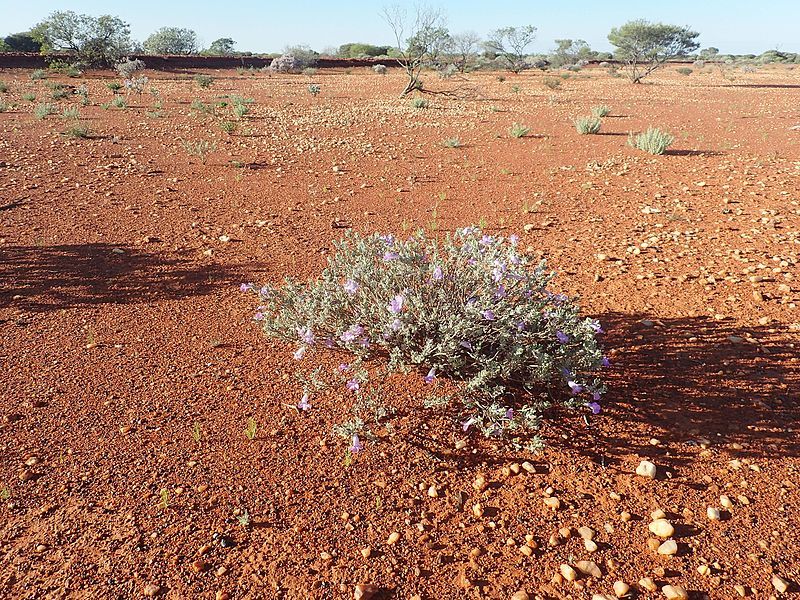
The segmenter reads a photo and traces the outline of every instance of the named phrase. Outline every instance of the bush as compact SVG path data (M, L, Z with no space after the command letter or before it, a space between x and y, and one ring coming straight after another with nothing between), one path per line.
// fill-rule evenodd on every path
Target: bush
M411 102L411 107L418 109L425 109L429 107L429 103L426 99L417 97L419 98L414 98Z
M599 105L592 108L591 111L593 116L599 118L605 117L610 114L611 110L607 105Z
M66 120L75 119L79 119L80 115L80 112L78 108L74 106L69 107L65 107L62 113L62 118Z
M386 66L381 64L377 64L372 67L374 72L379 75L386 75L388 70Z
M693 69L686 67L681 67L676 69L676 72L683 75L688 76L692 74L693 70Z
M310 94L315 97L320 93L321 89L319 85L315 84L312 84L307 87L309 94Z
M6 83L2 81L0 81L0 93L5 93L8 91L8 87Z
M113 81L106 84L106 87L112 91L115 92L119 90L123 87L119 82Z
M201 88L206 89L210 87L213 82L213 78L207 75L202 74L198 74L193 78Z
M127 58L115 65L115 69L123 80L129 80L133 78L135 74L145 69L145 64L142 60L136 59L132 60Z
M34 102L36 99L36 95L33 93L28 92L23 94L22 94L21 98L25 101L30 102Z
M126 89L131 92L134 92L140 95L143 93L146 86L149 80L146 76L141 76L130 79L124 80L124 85Z
M312 77L316 75L317 73L317 69L313 67L307 67L302 70L302 74L308 77Z
M450 148L457 148L461 147L462 143L458 137L453 137L451 138L446 138L443 143L445 147Z
M45 103L41 103L35 107L33 112L34 116L37 120L41 120L52 114L54 110L54 106L50 104Z
M46 71L42 69L36 69L31 73L30 78L35 81L44 79L48 76L47 75Z
M559 79L552 77L546 77L543 81L544 85L548 88L552 90L556 90L561 86L561 82Z
M521 138L526 136L530 132L530 128L520 124L514 123L510 129L509 132L510 135L515 138Z
M91 133L90 129L87 124L81 123L74 123L67 128L64 133L67 137L78 138L86 138L90 137Z
M279 73L288 73L296 71L299 69L299 60L298 62L292 54L284 54L279 57L273 59L270 64L269 69L272 71Z
M2 100L0 100L0 113L4 113L12 107L10 105L6 103Z
M123 109L127 108L127 104L125 100L122 96L116 95L115 95L111 102L111 105L117 108Z
M644 132L635 135L631 133L628 140L628 145L635 148L649 153L655 155L663 155L675 139L667 133L655 128L650 127Z
M574 124L578 133L583 134L594 134L598 133L601 127L601 118L584 116L585 117L579 117L574 120Z
M261 306L255 318L263 322L265 333L296 345L295 359L319 348L335 349L353 355L355 363L341 366L348 391L342 391L359 402L368 392L368 367L380 362L385 369L408 372L415 368L435 390L438 378L450 378L459 390L451 399L459 399L464 405L463 430L474 426L488 436L537 427L552 396L573 407L587 406L596 414L604 387L597 374L606 363L596 337L601 328L595 320L581 318L578 306L569 297L548 290L554 276L543 261L535 262L517 250L517 239L488 236L475 226L460 230L440 242L419 233L406 241L376 234L364 236L351 232L335 244L335 250L321 276L304 284L288 280L281 287L242 285L242 291L253 290L260 298ZM313 389L307 389L301 403L309 408ZM557 390L549 399L541 392Z

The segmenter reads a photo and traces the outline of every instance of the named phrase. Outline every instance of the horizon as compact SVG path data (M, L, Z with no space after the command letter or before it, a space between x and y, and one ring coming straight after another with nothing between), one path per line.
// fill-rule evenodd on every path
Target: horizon
M770 2L772 10L759 10L756 17L750 14L752 5L741 0L700 3L678 0L666 6L642 6L629 0L618 1L602 5L584 0L575 0L558 6L548 5L532 10L519 0L488 8L475 0L430 2L445 14L450 32L476 31L484 40L490 31L501 27L532 25L537 27L537 35L529 54L550 53L557 39L583 39L596 51L609 52L614 49L606 38L610 29L635 19L689 26L700 33L701 48L716 47L723 54L760 54L769 50L799 52L795 24L800 21L800 4L781 0ZM150 0L112 10L97 0L85 0L66 6L56 2L33 2L22 9L8 0L0 0L0 9L5 15L2 37L30 29L54 11L65 10L96 16L110 13L131 25L131 39L142 42L159 27L180 27L195 30L200 48L207 48L215 39L230 37L236 41L235 51L258 54L279 53L287 46L306 45L319 52L353 42L393 46L392 31L379 14L383 6L359 0L337 5L315 1L304 3L302 10L296 10L295 5L263 6L252 0L245 0L234 13L226 6L203 7L204 11L192 11L189 3L182 0L165 5ZM307 17L314 14L313 22Z

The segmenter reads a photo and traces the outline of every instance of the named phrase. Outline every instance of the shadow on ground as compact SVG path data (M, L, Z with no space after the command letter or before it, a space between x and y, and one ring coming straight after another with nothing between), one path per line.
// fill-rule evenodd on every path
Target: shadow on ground
M81 245L37 246L13 246L0 249L0 309L12 304L29 310L41 312L84 306L148 302L166 299L175 299L206 294L216 287L231 284L236 273L216 265L202 265L183 256L148 252L135 247L106 244L85 244Z

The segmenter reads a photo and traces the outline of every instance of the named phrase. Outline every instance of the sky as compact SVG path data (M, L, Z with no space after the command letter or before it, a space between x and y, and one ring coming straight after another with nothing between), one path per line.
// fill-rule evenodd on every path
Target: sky
M800 53L800 0L658 0L647 2L631 0L515 0L432 0L426 3L446 13L450 32L474 31L483 36L498 27L532 25L538 29L536 42L531 46L530 53L543 53L552 50L555 38L585 39L594 50L611 51L606 35L611 28L637 18L689 26L700 33L700 47L716 46L722 53L755 54L771 49ZM232 37L237 43L236 50L258 52L278 52L288 45L305 44L318 51L350 42L390 45L393 39L391 31L380 15L381 7L397 1L353 0L317 1L278 1L238 0L234 2L203 2L184 0L143 0L112 4L105 0L77 0L56 2L45 0L0 0L0 36L28 29L53 11L68 10L91 15L114 14L130 24L133 38L141 41L161 26L193 28L204 48L217 38ZM413 2L398 2L412 10Z

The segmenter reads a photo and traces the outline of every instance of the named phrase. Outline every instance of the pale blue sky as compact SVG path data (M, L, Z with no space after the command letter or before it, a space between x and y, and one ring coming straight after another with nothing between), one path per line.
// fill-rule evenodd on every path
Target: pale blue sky
M533 24L539 30L532 52L544 52L553 48L555 38L583 38L596 50L611 50L605 37L611 27L636 18L690 26L701 33L701 47L716 46L724 53L758 53L775 47L788 51L800 51L800 0L652 0L648 2L629 0L548 0L544 1L440 0L429 3L447 13L450 32L473 30L482 35L500 26ZM176 26L194 29L205 47L218 37L231 37L237 41L237 49L258 52L278 51L289 44L307 44L317 50L350 42L391 44L391 32L379 14L384 2L371 0L297 1L266 1L250 0L202 2L183 0L144 0L112 3L107 0L75 0L71 2L0 0L0 35L26 30L54 10L68 10L95 15L111 13L130 23L133 37L141 41L160 26Z

